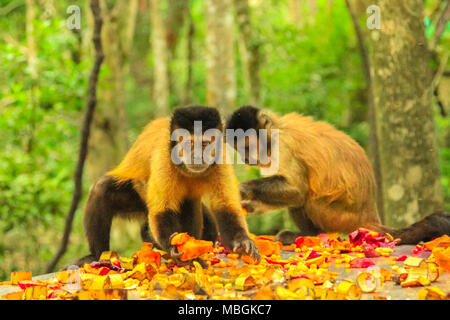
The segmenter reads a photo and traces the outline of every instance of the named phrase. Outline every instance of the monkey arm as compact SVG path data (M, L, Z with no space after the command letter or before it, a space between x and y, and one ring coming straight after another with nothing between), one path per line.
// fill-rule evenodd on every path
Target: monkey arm
M149 226L151 233L161 248L163 250L169 253L171 248L170 241L170 236L176 232L180 232L182 229L176 212L172 210L168 209L157 213L150 213L148 218Z
M284 208L284 206L270 205L269 205L257 200L242 200L241 202L241 206L249 213L255 214L256 215L260 215L266 212Z
M241 212L236 212L233 210L223 208L223 209L214 211L220 234L223 245L230 250L242 254L250 255L255 260L260 261L260 256L259 251L254 242L249 236L244 216Z
M155 166L156 170L151 170L155 173L148 179L146 194L146 203L148 211L148 220L150 232L155 240L163 250L169 253L171 248L169 239L172 234L183 230L180 219L180 207L185 196L183 184L178 184L179 188L176 190L176 182L173 180L168 180L161 176L163 172L167 172L164 167Z
M220 171L215 180L211 185L206 195L209 200L209 204L211 211L215 217L223 244L227 248L236 252L252 256L252 258L259 261L260 257L259 251L256 246L253 240L249 237L247 225L240 203L239 191L231 165L229 168L225 167L216 170Z
M239 198L239 192L236 186L236 190L219 190L213 191L208 194L210 208L216 219L221 237L225 240L230 237L230 244L233 237L248 237L248 232L245 218L242 214ZM232 195L236 193L236 197Z
M241 196L243 200L250 200L255 202L260 202L274 208L297 206L303 205L304 195L299 189L292 186L284 176L278 175L271 176L244 182L239 185Z

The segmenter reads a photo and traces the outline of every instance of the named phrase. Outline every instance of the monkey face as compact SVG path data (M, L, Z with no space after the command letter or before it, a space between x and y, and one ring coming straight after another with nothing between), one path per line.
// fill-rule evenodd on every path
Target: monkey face
M220 147L220 143L222 138L220 130L212 130L199 135L188 134L182 135L178 137L176 144L173 145L171 158L175 165L185 174L191 176L201 176L206 174L212 166L213 166L217 163L216 155L220 152L216 149Z
M270 168L271 172L278 169L278 162L274 163L278 158L278 129L273 128L273 121L270 113L252 106L243 106L234 112L228 119L226 126L226 141L238 152L245 163L249 165L254 165L263 168Z
M252 166L259 166L261 167L268 166L270 162L271 148L266 132L259 132L267 130L257 130L251 128L244 132L242 129L232 130L227 130L227 143L231 145L238 153L245 164Z
M216 149L221 147L222 139L222 123L219 112L214 108L199 106L191 106L189 107L176 109L172 117L170 126L171 132L171 158L173 163L185 174L189 176L198 176L205 175L216 162L216 157L218 153Z
M254 165L258 166L260 164L259 157L259 139L257 134L253 135L255 136L247 136L242 139L244 140L238 140L236 144L235 143L235 148L238 152L244 161L246 165ZM239 143L243 143L244 147L242 148Z

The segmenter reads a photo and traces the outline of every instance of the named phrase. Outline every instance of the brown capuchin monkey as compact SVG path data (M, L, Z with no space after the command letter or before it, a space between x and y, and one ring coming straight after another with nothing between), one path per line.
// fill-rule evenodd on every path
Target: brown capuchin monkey
M286 230L280 231L275 238L285 244L293 243L298 236L313 236L323 232L335 232L348 233L362 227L383 233L389 233L395 238L399 238L403 244L416 244L421 241L426 241L444 234L450 234L450 214L439 211L408 227L401 229L393 229L381 224L376 205L376 184L373 169L363 148L349 136L326 123L313 121L312 117L307 117L294 113L281 116L269 111L250 106L243 106L234 112L227 121L227 142L241 153L247 164L251 162L259 166L263 175L265 171L272 171L265 177L241 183L240 188L243 207L249 212L260 213L272 209L287 207L294 222L301 231L297 232ZM255 146L255 142L261 142L262 133L268 149L266 156L261 157L261 145ZM236 136L234 132L239 129L246 132L250 129L257 135L253 140L247 135ZM238 150L239 142L244 147ZM268 170L271 166L276 170Z
M84 213L84 226L91 254L77 261L78 265L98 259L103 251L109 251L111 225L113 218L119 216L146 220L141 230L141 235L144 241L153 242L178 262L180 254L170 243L171 236L178 232L186 232L194 238L215 241L219 232L224 246L233 251L252 256L256 261L260 259L259 252L253 240L250 239L245 218L242 213L241 200L237 182L232 165L209 160L203 153L210 149L211 158L221 154L220 149L227 147L223 140L223 122L216 108L202 106L191 106L176 109L171 116L152 121L145 128L119 165L98 180L91 189ZM209 129L215 129L216 136L206 134ZM202 203L207 203L209 209Z

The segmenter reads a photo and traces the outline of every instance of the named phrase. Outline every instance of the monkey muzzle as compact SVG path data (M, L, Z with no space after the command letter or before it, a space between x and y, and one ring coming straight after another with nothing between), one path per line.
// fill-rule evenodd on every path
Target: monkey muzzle
M185 164L186 169L191 172L196 173L202 173L206 171L209 167L209 164L205 163L200 163L202 164Z

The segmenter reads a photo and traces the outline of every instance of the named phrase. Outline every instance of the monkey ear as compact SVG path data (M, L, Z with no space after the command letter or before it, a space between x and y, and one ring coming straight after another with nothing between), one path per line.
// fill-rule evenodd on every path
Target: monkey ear
M259 111L257 116L258 124L260 129L267 129L269 133L271 128L272 130L273 123L272 119L269 113L264 110L260 110L262 111Z

